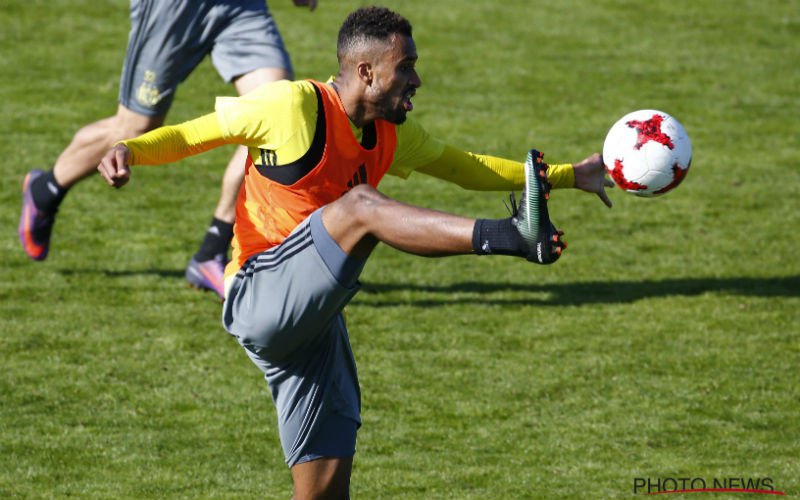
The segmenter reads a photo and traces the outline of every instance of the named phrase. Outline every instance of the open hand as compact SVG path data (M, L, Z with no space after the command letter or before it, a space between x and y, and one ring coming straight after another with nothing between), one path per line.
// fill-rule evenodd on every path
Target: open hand
M614 182L606 177L606 170L601 155L597 153L595 153L578 163L574 164L575 187L584 191L592 193L596 193L607 207L612 208L612 203L606 193L605 188L610 188L614 186Z

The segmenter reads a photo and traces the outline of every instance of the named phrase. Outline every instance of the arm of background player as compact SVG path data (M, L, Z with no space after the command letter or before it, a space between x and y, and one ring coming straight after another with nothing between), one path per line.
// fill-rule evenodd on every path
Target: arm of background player
M184 158L204 152L224 144L231 143L231 139L223 138L223 132L215 113L210 114L176 125L161 127L133 139L119 142L130 150L131 154L129 161L129 165L155 165L174 162Z
M419 167L416 171L454 183L466 189L488 191L522 189L524 185L524 167L522 163L497 157L485 155L479 155L462 151L449 145L445 145L442 154L435 160ZM554 188L575 187L574 171L571 164L561 164L559 165L550 165L547 172L548 179Z

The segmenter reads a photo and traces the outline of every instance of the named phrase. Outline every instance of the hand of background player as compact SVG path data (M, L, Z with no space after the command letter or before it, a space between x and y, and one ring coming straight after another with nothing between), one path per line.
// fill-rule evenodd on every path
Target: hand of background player
M130 150L122 144L118 144L105 154L97 168L98 171L108 184L116 188L120 188L126 184L130 179L131 171L129 166Z
M313 11L317 6L318 0L293 0L295 6L301 7L304 6L308 6L311 11Z
M606 186L610 188L614 186L614 182L606 178L606 170L601 155L596 153L573 165L574 169L575 187L584 191L592 193L596 193L607 207L611 208L612 204L605 191Z

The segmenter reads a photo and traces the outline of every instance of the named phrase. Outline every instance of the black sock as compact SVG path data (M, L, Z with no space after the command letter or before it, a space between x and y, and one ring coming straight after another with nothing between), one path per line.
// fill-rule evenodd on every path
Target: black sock
M210 260L219 255L226 256L233 236L233 224L222 221L214 217L206 233L200 248L193 258L200 262Z
M495 254L503 255L526 256L530 252L528 248L512 221L512 218L495 220L483 219L477 219L473 231L472 247L476 254L481 255Z
M60 204L67 193L69 189L59 185L56 181L52 169L37 178L30 184L30 189L32 198L37 208L43 211L53 213L57 212Z

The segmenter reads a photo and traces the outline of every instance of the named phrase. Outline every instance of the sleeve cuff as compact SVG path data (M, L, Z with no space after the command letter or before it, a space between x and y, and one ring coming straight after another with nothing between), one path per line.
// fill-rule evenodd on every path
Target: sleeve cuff
M547 177L553 189L573 188L575 185L574 168L572 164L550 164L547 173Z

